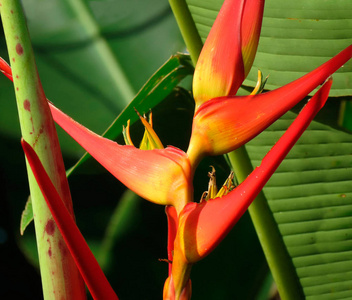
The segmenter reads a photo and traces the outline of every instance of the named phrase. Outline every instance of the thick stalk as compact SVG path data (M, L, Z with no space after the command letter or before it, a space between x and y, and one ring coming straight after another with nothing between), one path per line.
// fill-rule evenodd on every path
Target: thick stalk
M65 170L55 128L39 78L36 67L30 40L26 26L24 14L19 0L0 0L1 15L11 64L21 129L23 137L35 150L43 163L45 168L69 211L73 215L71 196L65 174ZM84 283L47 206L29 166L27 165L28 174L33 210L37 242L44 297L46 299L86 299Z
M192 61L195 66L199 56L199 55L203 45L201 39L190 12L187 4L185 0L169 0L170 5L172 9L176 20L187 48L191 56Z
M281 299L293 300L298 299L303 299L303 292L298 280L298 278L291 259L284 244L278 228L263 192L261 192L249 207L249 212L256 231L271 271L275 282L277 285ZM249 157L244 146L228 154L232 168L239 183L243 182L253 170Z

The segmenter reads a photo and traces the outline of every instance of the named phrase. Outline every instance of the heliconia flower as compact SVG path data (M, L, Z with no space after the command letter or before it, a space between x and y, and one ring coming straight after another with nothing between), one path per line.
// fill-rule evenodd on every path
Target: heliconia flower
M193 123L192 133L189 148L187 153L193 166L197 164L204 156L211 155L218 155L227 153L241 146L253 138L265 129L300 101L338 69L352 57L352 45L351 45L322 65L304 76L278 89L261 94L245 96L221 97L212 99L201 105L195 113Z
M192 202L187 204L178 216L172 207L167 209L168 223L172 225L171 235L173 239L177 225L177 233L173 244L168 250L173 253L172 258L171 273L165 283L164 290L164 294L168 295L168 299L181 299L180 296L185 295L185 291L191 290L190 274L192 265L206 256L219 244L241 217L272 175L313 119L317 113L324 105L328 97L332 82L331 77L301 111L295 120L284 134L263 159L261 165L250 174L245 181L228 193L214 199L204 200L198 203Z
M263 15L264 4L264 0L225 0L207 38L200 55L196 66L193 81L193 93L196 104L196 110L201 104L213 98L224 96L234 96L251 69L257 49L260 34Z
M175 265L182 266L182 259L184 264L192 264L203 258L211 252L227 234L244 213L272 175L293 146L318 112L324 105L328 97L332 83L332 79L329 79L305 106L288 129L267 154L262 161L261 165L254 170L247 178L246 180L226 195L206 201L188 203L179 216L179 222L177 234L174 247L173 270L172 274L175 279ZM181 259L181 263L174 260Z
M98 300L102 299L119 300L106 278L103 272L78 228L63 202L40 161L40 160L33 148L26 142L22 139L22 146L29 164L56 223L80 272L86 284L94 299Z
M130 145L120 145L115 142L102 137L94 133L75 121L58 109L53 104L49 103L54 120L105 168L113 175L125 185L143 198L157 204L166 205L173 205L179 212L187 202L192 201L193 193L191 166L186 153L175 147L170 146L164 149L144 150L138 149Z
M179 299L191 292L190 274L192 265L210 253L228 233L241 217L272 175L313 119L317 113L324 105L327 100L332 83L331 77L318 91L303 109L289 128L264 158L260 166L253 171L243 183L236 187L232 183L233 177L232 173L218 192L216 185L214 168L209 174L210 179L207 193L199 203L194 202L188 203L178 216L173 207L167 207L166 212L168 219L169 230L168 235L168 246L169 276L164 286L164 296L168 295L166 299Z

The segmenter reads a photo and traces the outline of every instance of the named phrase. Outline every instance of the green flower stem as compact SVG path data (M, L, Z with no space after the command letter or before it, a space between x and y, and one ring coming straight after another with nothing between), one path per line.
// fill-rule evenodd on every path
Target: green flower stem
M74 12L76 17L80 22L82 26L86 31L87 36L96 38L93 47L95 47L99 56L100 62L108 73L115 83L115 87L117 91L122 97L122 98L118 100L122 102L122 107L127 106L136 94L131 85L131 84L121 66L118 60L112 51L105 38L101 36L99 28L96 22L90 12L85 1L79 0L69 0L65 1L67 5L71 6Z
M252 220L275 282L276 282L281 299L294 300L303 299L303 292L301 286L298 281L294 266L285 246L274 218L262 191L250 206L249 211ZM253 170L249 157L244 146L228 154L229 159L233 170L239 183L245 180L247 177Z
M19 0L0 0L1 15L11 64L21 130L23 138L35 149L51 179L68 209L73 214L71 198L57 136L54 124L37 72L33 53L21 5ZM44 296L45 299L86 299L86 295L83 281L47 206L28 164L27 165L28 175L33 209L38 251Z
M187 48L190 54L193 63L195 66L202 48L203 44L192 17L187 4L185 0L169 0L170 5L172 9L177 22L184 40Z

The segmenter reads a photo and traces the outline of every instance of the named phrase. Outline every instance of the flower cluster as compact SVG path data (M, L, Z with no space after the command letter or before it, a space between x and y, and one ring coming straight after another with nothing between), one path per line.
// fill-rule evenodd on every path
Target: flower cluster
M287 85L276 90L260 94L244 96L236 96L237 91L251 68L255 55L259 39L265 0L225 0L201 53L195 69L193 84L193 92L196 105L189 148L186 152L171 146L164 148L152 128L152 122L140 117L146 129L140 148L135 148L129 134L129 125L124 130L126 145L121 145L97 135L78 123L49 103L54 120L114 176L128 187L146 200L165 206L168 220L168 249L169 275L164 286L164 299L190 299L191 293L190 273L192 265L206 256L218 245L243 214L327 99L332 82L328 77L352 57L352 45L321 66L306 75ZM259 167L239 186L233 187L230 178L225 185L226 192L216 193L214 183L210 184L208 194L199 202L194 201L192 183L195 170L202 159L206 156L225 154L240 147L257 135L309 94L313 89L326 82L304 108L289 129L266 156ZM40 162L35 159L35 154L24 141L24 149L33 169L39 168ZM45 190L43 180L38 175L37 179L49 204L54 193L53 189ZM55 217L55 212L58 208L53 207L52 211L58 225L63 222L62 216ZM11 71L5 66L1 66L5 75L11 78ZM89 287L100 284L101 280L90 282ZM63 233L64 237L79 229L73 229ZM68 243L75 243L75 239L66 239ZM38 174L44 174L45 170L39 170Z

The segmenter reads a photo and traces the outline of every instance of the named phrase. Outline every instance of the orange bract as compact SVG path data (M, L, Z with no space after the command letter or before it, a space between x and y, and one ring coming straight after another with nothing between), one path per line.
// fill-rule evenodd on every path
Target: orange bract
M113 175L129 188L142 197L152 202L163 205L173 205L179 210L188 202L192 201L193 193L193 189L191 179L192 174L190 165L187 154L175 147L168 147L164 149L145 150L141 150L129 145L120 145L115 142L102 137L94 133L72 119L59 110L54 105L50 104L52 114L55 121L66 131L84 148L104 167Z
M193 84L193 92L196 105L196 109L205 102L216 97L235 95L238 89L249 72L255 56L259 39L263 14L264 0L226 0L223 5L206 40L195 69Z

